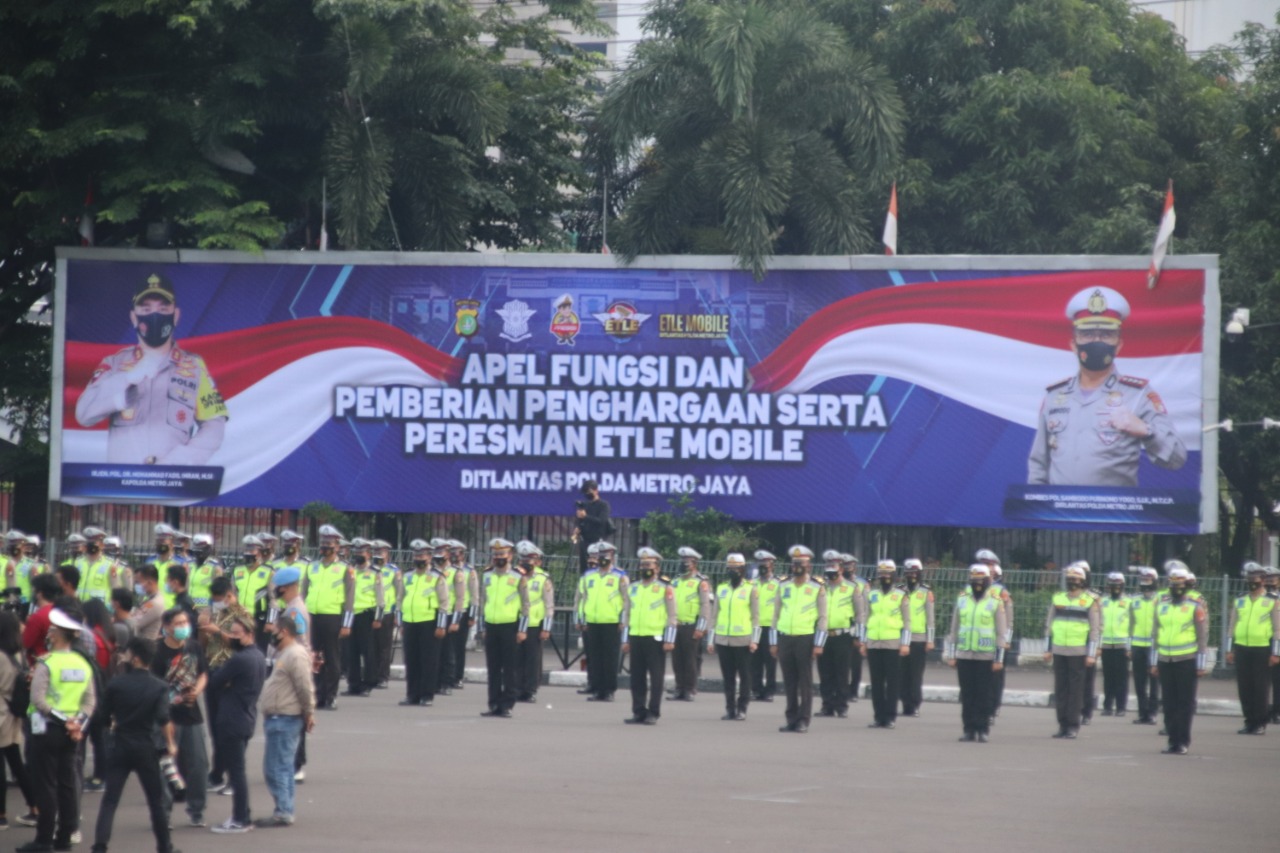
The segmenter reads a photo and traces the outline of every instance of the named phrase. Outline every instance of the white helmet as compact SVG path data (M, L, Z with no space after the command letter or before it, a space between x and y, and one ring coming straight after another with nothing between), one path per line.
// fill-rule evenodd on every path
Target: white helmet
M991 574L990 569L985 563L973 563L969 569L969 575L971 578L978 577L990 578Z
M735 552L727 554L725 561L726 565L732 567L740 567L745 566L745 559L743 555Z
M776 561L777 557L769 551L762 549L755 551L753 556L756 561L767 561L769 560Z
M15 528L8 531L5 535L6 542L25 541L27 540L26 534Z
M1175 571L1180 571L1189 574L1190 572L1189 568L1182 560L1172 559L1165 562L1163 568L1166 575L1172 578Z
M923 571L923 565L921 560L917 558L910 558L904 561L903 568L904 572Z
M815 555L812 550L806 546L802 545L793 545L788 551L788 555L790 559L804 558L805 557L811 558Z
M877 566L877 574L896 574L897 570L896 563L891 559L883 559L878 561Z
M992 550L983 548L977 551L974 560L980 562L989 562L999 564L1000 560Z
M335 527L332 525L326 524L319 527L318 536L322 539L328 538L335 539L342 539L343 537L341 532Z
M208 533L197 533L192 537L193 546L197 548L204 546L212 549L214 545L214 539L212 535Z
M598 555L600 548L600 543L593 543L587 547L587 551L588 555Z
M513 542L501 537L494 537L489 542L487 547L491 550L510 549L514 548ZM435 540L433 540L433 546L434 544Z
M645 546L638 549L636 556L640 559L652 559L661 560L662 558L661 554L653 548Z
M617 549L613 544L603 540L602 540L596 543L600 553L614 553Z
M88 526L82 531L82 535L88 540L99 539L105 539L108 534L105 530L95 526Z
M172 538L175 534L175 529L171 526L165 523L159 523L154 526L154 534L156 538L165 537Z
M516 546L516 554L521 557L544 556L543 552L534 542L527 540L521 540Z
M841 553L833 549L826 549L822 555L822 559L829 562L834 561L839 561L841 558Z
M242 547L263 548L263 543L259 537L253 534L248 534L242 538Z
M701 560L703 556L693 548L686 546L681 546L677 552L678 556L683 559L688 559Z
M431 550L429 543L421 538L412 540L409 544L409 549L414 552L423 552Z

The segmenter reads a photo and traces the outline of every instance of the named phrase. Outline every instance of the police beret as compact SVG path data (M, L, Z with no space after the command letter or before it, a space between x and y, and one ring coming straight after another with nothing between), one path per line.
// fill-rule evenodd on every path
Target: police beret
M688 559L690 558L699 560L702 559L702 555L693 548L686 546L681 546L678 550L678 557Z
M807 557L812 558L814 555L812 550L806 546L802 545L793 545L788 551L788 555L792 559Z
M1126 298L1114 289L1106 287L1096 286L1086 288L1075 294L1067 304L1066 316L1078 328L1118 328L1130 313L1130 307Z
M776 556L769 551L761 549L756 551L753 556L756 561L777 560Z
M287 586L300 581L301 573L297 567L293 566L288 566L280 569L275 572L272 578L272 584L277 587Z

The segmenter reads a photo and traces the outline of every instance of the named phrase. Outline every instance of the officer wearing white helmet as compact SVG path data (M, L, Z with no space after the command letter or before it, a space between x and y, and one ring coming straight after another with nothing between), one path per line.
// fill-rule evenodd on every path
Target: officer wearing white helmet
M233 569L231 577L239 604L255 617L255 642L266 655L270 636L266 630L274 603L271 598L272 567L263 563L263 544L255 534L247 534L241 539L240 564Z
M544 553L536 544L528 540L523 540L516 545L516 552L520 565L520 571L525 575L529 605L526 638L518 647L517 701L525 703L536 702L537 691L542 681L543 642L549 638L554 616L554 588L551 576L543 568Z
M264 562L274 566L277 558L277 548L279 539L273 532L263 530L257 533L258 538L263 542L264 550Z
M460 576L457 567L453 565L450 559L451 549L449 540L441 537L433 537L429 542L432 552L432 566L444 575L448 597L442 604L448 611L449 619L446 635L440 644L439 661L436 671L436 686L434 691L436 695L451 695L456 665L455 657L457 650L456 645L450 641L451 632L457 632L465 599L465 578Z
M1233 601L1228 618L1226 663L1235 665L1237 685L1245 726L1237 733L1251 735L1264 735L1269 715L1270 670L1280 664L1280 610L1275 599L1268 596L1264 588L1265 569L1257 562L1246 564L1246 592Z
M175 528L173 541L174 545L174 558L180 563L184 565L189 565L191 561L190 550L192 542L192 534L186 532Z
M1014 619L1014 608L1013 599L1007 588L1003 583L1003 573L999 558L991 549L979 549L975 555L975 562L984 564L989 568L991 575L991 584L988 594L996 600L1000 601L1005 612L1005 622L1008 627L1006 635L1001 638L1001 643L1006 652L1011 648ZM1001 707L1005 685L1005 669L994 670L991 681L992 685L991 717L998 716ZM1091 688L1086 687L1087 695L1092 700ZM1091 672L1086 675L1086 683L1090 684Z
M91 526L85 528L82 532L87 541L84 563L80 568L81 574L78 596L82 601L97 599L105 602L110 598L111 590L116 587L117 569L115 561L104 553L104 542L107 537L106 531L100 528Z
M346 651L347 689L345 695L367 697L377 683L376 633L381 625L386 606L382 576L372 561L373 543L363 538L355 538L352 543L351 566L355 573L353 615Z
M13 529L5 533L5 552L0 554L0 577L4 578L3 589L18 589L22 603L30 603L30 564L25 557L26 536L21 530Z
M188 566L188 592L197 608L205 608L211 604L211 587L213 579L221 575L221 563L214 558L215 544L212 534L202 532L192 536L192 546L191 561Z
M782 581L775 576L776 555L761 548L753 553L754 565L748 568L746 576L756 584L759 603L759 616L762 640L752 654L752 690L754 699L770 703L777 691L777 661L770 650L769 633L772 629L777 597Z
M895 588L897 566L892 559L880 559L877 564L875 584L868 593L868 616L863 635L864 653L867 657L875 719L869 727L895 729L901 682L902 661L910 652L910 602L903 591Z
M1073 563L1064 570L1066 590L1054 593L1048 608L1046 623L1046 644L1045 661L1054 663L1054 692L1059 730L1052 736L1056 738L1073 739L1077 737L1083 704L1085 670L1095 662L1100 634L1100 613L1098 602L1085 591L1086 573L1080 563Z
M900 587L909 599L911 642L909 655L902 663L902 685L900 695L903 716L918 717L923 700L923 679L927 653L935 648L935 597L931 588L923 582L923 562L917 558L904 560L903 569L904 582Z
M1207 674L1208 613L1204 601L1190 598L1186 586L1191 574L1182 561L1168 561L1165 566L1169 582L1168 590L1157 603L1150 657L1152 675L1160 677L1163 697L1165 732L1168 742L1163 754L1186 755L1190 746L1192 722L1195 713L1198 678Z
M692 701L697 692L697 682L700 675L703 641L709 622L711 592L709 579L699 571L700 553L688 546L682 546L677 550L684 571L672 584L675 594L678 624L674 649L672 653L672 667L675 683L671 698L678 701Z
M339 543L345 539L332 525L324 525L319 530L320 555L318 560L310 564L302 575L301 592L312 618L311 633L312 650L320 659L320 669L316 681L316 708L322 710L337 710L336 698L341 675L342 641L350 635L354 615L355 571L338 556Z
M858 618L861 613L859 599L861 592L860 586L842 576L841 554L829 550L824 556L826 560L824 581L827 601L828 635L822 656L818 660L821 703L817 716L847 718L850 692L851 658L860 641L862 626Z
M1131 624L1131 657L1134 692L1137 700L1138 717L1132 723L1139 725L1156 725L1155 717L1159 704L1159 679L1150 676L1149 660L1158 591L1158 573L1153 567L1131 567L1131 571L1137 575L1138 593L1130 598Z
M806 546L794 544L787 552L791 562L791 577L780 589L775 608L774 628L770 638L771 652L778 658L783 675L786 698L785 723L779 730L784 732L807 733L812 714L813 661L822 655L827 633L827 594L822 584L810 578L813 551Z
M1117 570L1108 573L1105 580L1106 592L1100 602L1102 632L1100 660L1103 673L1103 703L1102 716L1125 716L1127 712L1129 659L1131 652L1132 630L1132 604L1125 590L1125 575Z
M427 541L416 539L409 543L414 569L403 574L400 614L406 682L406 698L400 702L400 706L432 706L439 679L440 644L445 638L450 618L448 607L449 594L442 565L434 564L433 550Z
M168 589L168 571L173 566L183 564L177 556L174 549L175 528L165 523L157 523L154 527L155 551L144 563L156 567L160 581L161 589L166 610L172 606L173 599Z
M586 688L580 692L589 694L587 701L612 702L617 688L621 638L628 620L629 594L629 579L626 573L612 564L616 548L609 542L594 543L597 566L582 575L577 586L574 607L579 630L584 632L588 672Z
M442 683L450 689L463 689L466 664L465 659L468 633L475 620L477 610L479 574L466 560L467 547L457 539L448 539L449 565L454 572L454 610L446 639L446 646L452 646L452 654L449 659L452 669L448 671L442 667Z
M79 532L73 532L65 539L66 551L62 563L71 563L83 575L86 560L85 552L88 540Z
M630 653L632 716L623 721L628 724L656 725L660 715L666 664L666 654L674 648L678 617L675 589L660 576L661 554L651 547L642 547L636 552L640 563L640 580L629 587L628 622L622 634L622 652Z
M499 536L489 541L490 565L480 580L479 610L482 618L476 637L483 640L488 674L488 709L480 715L487 717L510 718L517 695L518 675L517 671L518 645L525 642L529 611L528 582L512 565L513 543Z
M402 580L400 568L390 560L391 542L377 538L372 544L372 561L381 578L385 608L379 628L375 632L375 645L377 657L375 669L377 680L375 689L387 689L390 678L390 668L394 651L394 639L399 609L399 603L402 592Z
M759 594L757 584L745 579L745 557L739 553L731 553L726 556L727 579L717 586L713 599L707 648L718 655L727 712L721 720L745 721L751 694L751 657L760 644Z
M1143 379L1118 373L1115 360L1122 348L1122 325L1131 313L1127 299L1112 288L1092 286L1080 291L1067 303L1066 315L1072 327L1071 347L1078 366L1077 374L1049 385L1037 420L1037 429L1028 460L1028 484L1136 487L1139 456L1144 449L1150 462L1167 469L1179 469L1186 463L1187 451L1158 393Z
M991 580L990 568L985 563L975 562L969 569L969 586L958 597L954 608L943 656L949 665L956 668L961 700L963 733L959 740L966 742L987 742L991 720L990 702L992 694L990 684L992 673L1003 668L1004 650L999 639L1007 629L1003 607L989 592Z
M855 641L852 645L850 657L849 702L856 703L859 698L863 672L864 652L861 642L868 616L868 599L870 587L867 581L859 575L857 557L849 553L839 553L838 558L841 575L847 583L852 584L855 589L854 603L855 609Z

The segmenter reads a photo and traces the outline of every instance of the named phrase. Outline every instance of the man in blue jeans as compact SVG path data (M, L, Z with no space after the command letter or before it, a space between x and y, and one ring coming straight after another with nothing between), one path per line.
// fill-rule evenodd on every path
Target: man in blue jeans
M252 829L248 797L248 785L245 766L245 753L256 724L257 704L265 679L265 657L254 643L252 618L246 615L234 619L228 630L229 644L233 650L232 656L209 677L208 692L217 694L217 716L214 727L218 752L233 792L233 815L226 821L211 828L218 833L244 833Z
M299 614L290 615L287 610L277 620L271 642L277 647L273 670L262 691L262 711L264 718L265 743L263 765L266 784L275 801L275 809L271 818L262 818L254 823L259 827L288 827L294 823L294 757L303 731L310 732L314 729L315 696L311 657L306 645L298 640L306 634L306 622Z

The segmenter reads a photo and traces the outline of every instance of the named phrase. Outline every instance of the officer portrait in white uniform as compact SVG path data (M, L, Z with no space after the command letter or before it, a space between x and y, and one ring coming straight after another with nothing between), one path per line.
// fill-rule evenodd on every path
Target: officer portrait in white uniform
M1115 361L1123 346L1122 328L1131 311L1126 298L1111 288L1096 286L1079 291L1069 302L1065 313L1072 326L1071 347L1077 358L1078 374L1049 385L1040 410L1035 438L1028 459L1028 484L1136 487L1140 455L1144 449L1151 463L1173 471L1184 466L1188 454L1158 393L1150 385L1147 379L1119 374Z
M180 314L172 283L160 274L150 274L135 292L129 317L138 341L103 359L76 403L76 419L81 426L91 427L109 417L108 462L128 464L201 465L221 446L229 413L202 358L179 348L175 341Z

